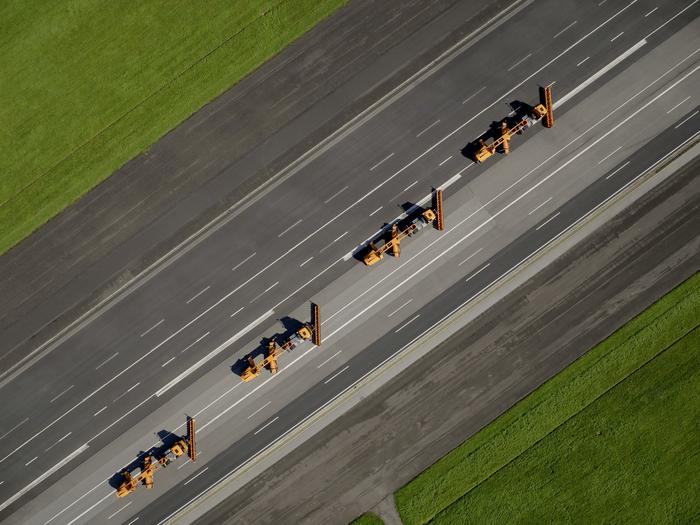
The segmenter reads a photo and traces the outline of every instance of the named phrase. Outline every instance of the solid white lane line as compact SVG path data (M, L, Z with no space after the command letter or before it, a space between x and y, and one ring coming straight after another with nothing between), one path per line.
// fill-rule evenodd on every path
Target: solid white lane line
M551 201L553 197L549 197L548 199L543 202L535 208L528 213L528 215L530 215L534 213L542 207Z
M113 359L118 355L119 355L119 352L115 352L115 353L100 364L94 369L97 370L106 364Z
M621 146L620 146L614 150L610 153L598 161L598 165L602 164L603 163L616 153L623 147Z
M202 474L206 472L208 470L208 466L207 466L197 473L184 483L184 485L187 485Z
M210 332L207 332L201 336L189 345L182 350L181 353L183 353L188 350L192 347L210 334ZM236 313L239 313L237 312L243 309L241 308L240 308Z
M397 333L402 330L407 326L421 316L418 314L406 322L401 326L397 329L396 328L395 333Z
M470 281L471 279L475 277L480 273L490 266L490 263L486 263L485 265L478 270L473 273L467 278L465 279L465 283Z
M269 401L256 410L247 417L247 419L251 419L253 417L265 408L271 404L271 401Z
M646 36L645 39L647 39L660 30L672 21L698 2L698 0L694 0L694 1L690 3L690 4L680 11L675 15L662 24Z
M269 310L254 321L200 360L194 364L156 392L154 396L159 397L190 374L196 370L208 361L217 355L257 326L274 313L274 310Z
M62 460L33 481L31 483L1 504L0 505L0 512L13 503L27 492L33 488L73 459L89 447L85 444Z
M257 252L253 252L253 253L240 262L232 268L232 271L234 271L244 264L246 262L256 255Z
M140 335L140 337L143 337L149 333L157 327L164 322L164 319L159 320L157 323L147 330Z
M107 406L104 406L103 408L94 413L94 416L96 416L103 412L103 411L107 409Z
M54 520L63 513L71 508L77 503L82 500L87 496L99 488L103 487L103 483L109 482L109 478L104 480L82 495L75 500L70 504L54 515L46 521L43 525L47 525Z
M690 115L673 128L676 129L677 129L699 113L700 113L700 110L696 110L695 112Z
M155 394L151 394L145 398L145 399L129 410L120 417L112 422L99 432L92 437L87 441L88 444L96 439L111 428L113 427L121 421L139 408L152 398L153 398ZM185 424L183 422L183 427Z
M198 297L210 289L210 285L208 285L202 290L196 294L186 301L186 304L189 304Z
M563 104L594 82L599 78L646 44L646 40L641 40L622 54L602 68L597 72L576 87L564 96L556 100L553 104L555 109Z
M475 97L485 89L486 89L486 86L483 86L478 90L466 99L462 101L462 104L466 104L469 101Z
M452 159L453 156L450 156L446 158L446 159L439 163L439 166L441 166L447 162Z
M315 257L311 256L299 265L299 267L302 267L312 260Z
M578 67L580 66L590 59L590 56L587 56L587 57L575 65Z
M344 192L344 191L348 189L348 186L345 186L326 200L325 199L324 204L327 204Z
M610 179L613 176L624 168L631 163L629 162L631 161L626 161L626 162L614 171L607 176L606 175L606 180Z
M383 209L383 206L381 206L369 214L370 217L374 215L382 209Z
M620 33L611 39L610 42L614 42L617 39L624 34L624 32L620 32Z
M38 456L35 457L28 462L24 464L26 465L24 466L27 466L34 462L37 458L38 460Z
M194 414L194 417L198 416L213 405L238 387L244 383L238 382L233 385L233 386L223 393L221 394L215 399L209 403L204 407ZM185 425L182 423L181 427ZM204 427L202 426L200 429Z
M432 128L437 125L440 121L440 119L438 119L420 132L416 135L416 138L418 138Z
M175 356L164 362L161 366L162 368L166 366L170 363L175 359Z
M254 435L256 435L263 430L280 418L277 415L275 418L271 420L263 426L254 432Z
M479 248L479 249L470 255L465 259L458 264L458 266L461 266L467 262L482 251L483 251L483 248Z
M677 104L667 111L667 114L669 114L674 110L676 109L684 103L688 101L691 97L690 95L683 100Z
M29 421L29 418L27 417L19 423L17 424L1 436L0 437L0 442L3 439L20 426Z
M52 403L66 393L71 390L74 386L75 385L71 385L63 391L50 400L50 403Z
M560 215L560 212L557 212L548 219L535 228L536 230L537 231L544 227L546 225Z
M390 318L400 310L409 304L414 300L411 298L405 302L393 311L386 316L389 318Z
M658 7L656 7L644 15L645 18L649 16L653 13L658 10Z
M300 224L302 221L302 219L300 219L287 228L279 234L278 233L278 238L280 238L287 233L296 226Z
M140 382L138 382L135 384L127 390L127 393L130 392L140 385Z
M370 166L369 171L372 171L378 167L383 163L388 160L395 155L394 154L393 152L387 156L371 167Z
M327 384L344 372L349 368L349 365L346 365L346 366L335 374L325 381L324 380L324 384Z
M404 192L408 190L418 183L418 181L414 181L413 183L406 187L403 191Z
M251 304L261 297L273 288L279 284L279 281L277 281L262 292L253 298L250 302Z
M129 506L132 502L130 501L125 504L116 511L110 515L109 515L107 519L109 520L117 514Z
M553 36L553 39L555 39L566 31L574 26L577 22L576 20L570 24L560 31Z
M343 351L340 350L325 360L317 366L317 369L319 369L336 357Z
M82 518L82 517L90 512L108 498L113 497L113 492L115 491L111 491L95 503L82 512L72 520L66 523L66 525L71 525ZM44 525L50 521L49 519Z
M524 57L509 67L507 70L509 72L511 71L526 60L532 56L532 53L530 53Z

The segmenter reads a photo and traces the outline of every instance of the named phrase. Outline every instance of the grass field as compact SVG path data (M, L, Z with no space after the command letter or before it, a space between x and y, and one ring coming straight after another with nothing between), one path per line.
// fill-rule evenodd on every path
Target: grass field
M196 111L348 1L344 0L248 0L187 2L153 1L98 2L93 0L74 0L70 2L39 2L35 0L12 0L0 3L0 18L3 28L0 34L0 181L0 255L6 251Z
M372 513L365 513L359 517L354 520L350 525L384 525L384 521L378 516Z
M673 291L445 457L396 493L397 508L405 524L528 523L687 523L700 521L700 392L700 273Z

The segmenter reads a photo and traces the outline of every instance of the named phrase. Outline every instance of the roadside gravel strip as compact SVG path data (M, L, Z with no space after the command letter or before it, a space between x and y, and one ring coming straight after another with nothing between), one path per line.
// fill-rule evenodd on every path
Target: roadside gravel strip
M697 183L700 161L696 158L615 218L393 380L199 519L196 523L305 523L309 524L346 523L373 507L482 427L666 293L700 269L700 187Z

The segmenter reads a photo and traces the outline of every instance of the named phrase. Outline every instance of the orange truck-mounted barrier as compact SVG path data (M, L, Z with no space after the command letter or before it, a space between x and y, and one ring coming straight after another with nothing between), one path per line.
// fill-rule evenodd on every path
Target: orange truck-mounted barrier
M385 240L383 244L378 246L375 242L370 242L368 246L368 252L363 256L363 261L367 266L371 266L382 260L387 253L391 253L394 257L400 257L400 244L403 239L411 236L418 231L432 224L439 230L444 230L443 199L443 194L442 190L437 190L435 197L435 209L427 209L415 217L405 227L400 227L398 223L392 225L389 239Z
M294 348L299 344L305 341L311 341L316 346L321 346L320 319L320 308L317 304L312 304L312 322L303 325L287 340L279 344L274 338L269 341L266 355L261 362L256 362L252 356L247 356L248 367L242 372L241 377L242 381L247 382L256 378L266 368L273 374L278 371L278 357L285 352Z
M543 119L545 127L549 128L553 127L554 123L552 92L551 87L540 88L540 97L542 102L534 107L530 112L522 117L516 124L510 127L507 119L502 120L498 131L499 136L489 145L482 138L475 144L474 161L482 163L496 153L500 149L506 154L510 153L510 141L514 135L519 134L539 121Z
M154 454L147 454L144 458L141 467L137 467L130 471L126 470L122 472L122 482L116 490L117 497L124 497L134 492L140 483L144 485L149 489L153 487L154 481L154 473L161 467L166 467L175 459L185 454L194 462L196 458L195 419L189 418L187 422L188 431L187 436L180 439L156 457Z

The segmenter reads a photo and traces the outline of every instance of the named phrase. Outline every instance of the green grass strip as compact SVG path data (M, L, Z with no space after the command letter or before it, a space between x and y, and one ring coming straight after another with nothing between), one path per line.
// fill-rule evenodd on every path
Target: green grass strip
M65 208L203 106L211 101L348 1L344 0L252 0L184 2L157 0L146 2L96 2L92 0L75 0L68 2L13 1L0 3L0 20L4 20L0 40L0 147L0 255Z
M384 521L380 517L373 513L368 512L353 520L350 525L384 525Z
M406 525L427 524L441 512L495 474L644 365L685 336L700 323L700 275L699 273L668 294L586 354L428 469L396 493L396 503L402 519Z
M453 525L499 523L654 523L697 523L700 510L700 326L650 361L500 470L436 516L430 525Z

